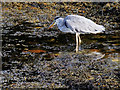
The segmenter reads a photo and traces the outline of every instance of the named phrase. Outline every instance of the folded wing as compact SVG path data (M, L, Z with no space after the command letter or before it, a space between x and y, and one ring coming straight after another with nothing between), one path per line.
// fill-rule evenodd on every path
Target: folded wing
M93 22L93 21L82 16L74 15L67 15L69 16L65 17L64 22L67 28L70 28L72 32L77 33L75 32L83 34L90 33L99 33L105 31L105 27L101 25L99 25Z

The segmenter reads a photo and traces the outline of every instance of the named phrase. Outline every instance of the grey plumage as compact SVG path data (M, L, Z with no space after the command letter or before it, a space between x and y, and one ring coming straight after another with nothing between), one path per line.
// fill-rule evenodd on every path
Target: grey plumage
M56 19L56 23L59 29L63 32L78 33L83 34L92 33L96 33L94 34L99 33L105 31L105 30L104 26L100 25L97 24L93 22L93 21L82 16L74 15L69 15L64 18L60 18Z

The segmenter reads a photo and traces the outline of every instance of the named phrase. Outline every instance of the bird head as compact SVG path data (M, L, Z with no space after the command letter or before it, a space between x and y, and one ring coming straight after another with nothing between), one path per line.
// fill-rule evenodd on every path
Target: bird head
M56 26L56 20L60 18L59 16L56 16L54 20L51 25L50 25L48 29L52 28L55 24Z

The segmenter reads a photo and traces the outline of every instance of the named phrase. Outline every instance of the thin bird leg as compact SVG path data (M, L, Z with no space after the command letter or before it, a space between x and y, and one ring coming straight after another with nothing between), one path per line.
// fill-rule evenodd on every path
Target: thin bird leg
M80 51L81 49L80 44L81 46L81 41L80 34L78 35L79 40L79 44L78 47Z
M78 52L79 48L79 35L80 34L76 33L76 52Z
M79 47L81 45L81 41L80 34L78 35L79 39Z

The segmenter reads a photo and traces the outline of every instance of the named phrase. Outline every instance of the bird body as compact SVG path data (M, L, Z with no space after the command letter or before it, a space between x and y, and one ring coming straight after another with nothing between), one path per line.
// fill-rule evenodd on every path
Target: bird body
M73 33L86 34L91 33L95 33L93 34L99 33L105 31L105 28L101 25L99 25L93 22L93 21L82 16L76 15L69 15L64 18L60 18L56 19L56 23L58 27L60 30L60 31L64 32Z
M84 34L93 33L94 34L99 33L105 31L105 27L101 25L99 25L95 23L91 20L84 17L85 16L73 15L67 15L69 16L64 17L66 18L56 17L53 22L50 26L49 28L50 28L54 25L57 24L57 25L60 30L61 31L67 33L72 33L76 34L76 52L78 52L79 45L81 44L80 34Z

